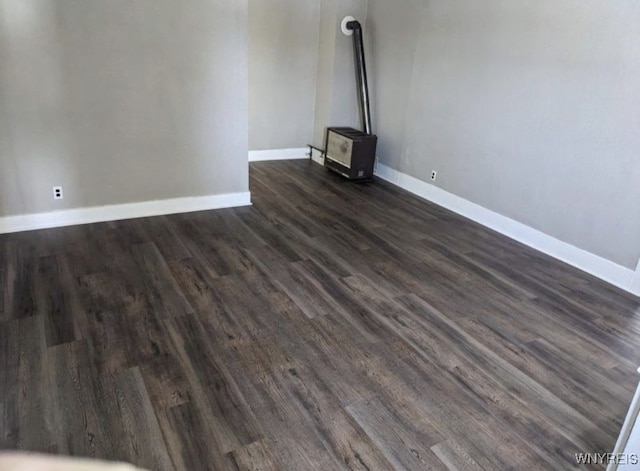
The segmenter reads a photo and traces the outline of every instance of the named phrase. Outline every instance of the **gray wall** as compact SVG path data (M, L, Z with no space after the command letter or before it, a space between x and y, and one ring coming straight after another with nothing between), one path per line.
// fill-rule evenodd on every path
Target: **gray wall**
M318 53L320 0L249 0L249 146L251 150L279 149L304 147L311 142L313 127Z
M355 81L355 75L352 38L346 36L341 32L340 23L345 16L351 15L360 21L366 29L367 8L368 0L322 0L320 16L320 32L318 57L316 103L314 122L313 145L324 148L325 131L327 126L350 126L360 128L357 93Z
M247 46L247 0L191 0L188 5L171 0L0 0L0 215L27 214L58 209L134 202L180 197L248 191ZM65 199L55 203L52 198L52 186L64 185Z
M380 138L379 157L381 163L427 182L432 169L439 170L437 186L564 241L634 270L640 255L640 86L640 4L634 0L617 0L613 2L585 2L581 0L476 0L463 2L404 0L370 0L368 11L370 58L374 83L375 127Z
M359 126L351 40L340 32L340 20L350 14L366 24L367 0L249 0L249 145L251 150L265 150L303 147L310 143L322 147L326 125Z

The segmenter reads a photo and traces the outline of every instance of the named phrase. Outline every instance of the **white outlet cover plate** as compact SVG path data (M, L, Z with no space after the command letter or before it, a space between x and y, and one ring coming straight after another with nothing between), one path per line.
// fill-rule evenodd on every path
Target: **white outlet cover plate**
M347 28L347 24L352 21L356 21L356 19L352 16L347 16L342 20L341 27L342 33L347 36L352 36L354 31Z

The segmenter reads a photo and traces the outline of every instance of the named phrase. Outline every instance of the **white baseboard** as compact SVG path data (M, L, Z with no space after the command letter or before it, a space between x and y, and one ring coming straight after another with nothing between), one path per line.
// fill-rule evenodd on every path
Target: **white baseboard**
M251 205L251 194L248 192L193 197L189 197L134 203L64 210L43 213L0 217L0 233L10 233L49 228L145 217L218 209Z
M631 285L631 292L640 296L640 260L639 260L633 279Z
M380 178L396 185L414 194L490 228L504 235L591 274L624 290L640 296L640 264L635 274L634 271L557 239L542 232L485 208L428 183L395 170L382 164L378 164L376 175Z
M251 162L281 160L309 159L308 148L293 148L289 149L279 149L269 150L249 151L249 162Z

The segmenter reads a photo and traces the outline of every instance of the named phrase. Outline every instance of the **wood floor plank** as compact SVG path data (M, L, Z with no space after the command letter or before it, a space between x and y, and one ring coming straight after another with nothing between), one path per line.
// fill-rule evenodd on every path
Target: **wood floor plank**
M88 457L101 457L107 459L116 459L123 454L119 447L126 445L112 439L110 432L112 417L105 415L106 396L101 382L106 378L92 373L95 366L91 364L86 341L80 341L56 346L48 349L46 364L47 377L44 385L49 393L49 406L46 411L45 419L55 437L56 451L61 454Z
M191 256L189 251L182 238L178 227L174 220L165 216L150 218L144 218L139 220L142 229L154 243L162 255L163 259L167 262L182 260Z
M475 378L471 380L463 376L469 375L469 365L465 368L465 360L461 358L454 342L445 341L441 343L437 341L437 333L431 332L429 326L414 318L409 313L387 301L371 286L355 278L345 281L367 298L367 304L372 305L379 316L383 317L389 327L412 346L426 358L433 359L439 362L444 374L447 370L456 381L463 375L461 384L469 384L464 388L472 388L492 382L489 378ZM490 397L488 404L493 405L494 401L504 406L508 404L508 411L494 409L493 413L497 415L504 414L504 421L508 423L510 417L519 419L509 423L510 429L519 430L528 439L528 430L536 430L533 425L535 414L525 413L521 404L517 403L509 394L502 393L495 383L490 389L491 392L475 390L474 397ZM546 426L544 422L536 431L537 438L541 439ZM555 436L549 439L548 443L557 443L562 441L561 437ZM475 356L482 355L482 351L474 351L470 353ZM573 445L565 440L565 445ZM517 417L521 414L528 418ZM517 414L518 409L523 411ZM424 331L425 336L421 337Z
M481 466L490 469L569 469L577 467L573 460L573 453L580 445L569 444L559 435L559 428L546 424L540 427L540 421L547 421L548 417L527 411L526 407L517 406L505 415L497 412L492 408L501 404L500 399L494 397L494 388L488 385L491 381L481 380L477 387L488 387L487 392L478 394L472 391L475 385L466 381L460 381L468 367L463 361L448 370L459 374L446 374L440 366L430 361L403 342L394 344L394 352L401 361L394 364L402 373L402 379L412 378L412 383L405 383L404 388L392 393L395 398L402 390L402 396L411 398L410 404L414 410L419 411L440 428L442 436L460 442ZM526 439L527 434L536 434L536 430L544 432L533 442ZM399 386L387 380L385 388ZM499 386L497 396L504 395L504 388ZM447 418L440 416L443 409L449 414ZM523 421L523 411L531 419ZM440 375L438 380L434 380L434 375ZM527 428L526 423L531 424L531 429ZM549 437L560 437L557 441Z
M264 274L269 277L281 291L289 295L305 314L309 318L325 315L333 311L334 307L331 302L331 296L317 283L305 277L304 272L297 268L300 262L292 263L288 262L269 247L249 249L247 252L249 256Z
M453 441L447 441L436 445L431 448L432 452L444 463L448 470L453 471L485 471L476 461L466 448L458 443Z
M168 470L173 468L139 370L135 369L126 370L117 374L97 377L87 354L88 350L85 341L56 346L47 350L47 389L52 393L49 397L50 405L44 418L56 440L57 453L128 461L144 468Z
M315 426L286 383L281 372L295 367L294 361L280 346L269 339L259 338L237 350L232 371L240 371L244 373L238 377L238 385L264 431L266 442L276 457L289 469L346 469L327 447L327 442L318 432Z
M208 419L205 413L191 403L185 403L166 410L160 410L157 414L163 436L172 459L174 469L181 470L222 470L226 467L223 451L219 448L218 441L215 436L211 434L211 428L207 426Z
M36 293L37 258L24 249L23 245L8 237L4 237L2 251L4 255L3 261L4 265L3 276L4 293L3 298L4 304L2 321L27 317L36 314L37 310Z
M46 452L54 448L55 443L50 428L45 425L44 416L49 402L46 386L46 339L45 322L43 316L32 316L0 324L0 379L0 416L1 422L0 449L14 449Z
M81 339L84 332L88 331L86 314L81 304L77 281L69 268L66 258L62 254L38 258L38 273L36 285L36 298L38 312L46 319L47 337L48 346L52 346Z
M388 469L392 467L384 454L371 440L371 439L340 405L338 399L331 393L331 385L323 381L315 372L313 368L307 368L302 365L288 365L287 370L280 372L287 387L291 393L293 400L307 420L313 427L326 449L334 455L336 460L344 464L344 468L351 470Z
M116 441L120 446L120 455L117 459L129 461L142 468L156 470L170 470L174 468L165 443L151 401L147 393L142 376L138 368L134 368L117 374L105 379L104 384L106 403L105 417L110 417L112 422L112 436L120 438ZM113 420L114 415L118 420Z
M372 400L365 403L346 407L349 412L363 429L372 439L396 469L419 470L443 470L447 468L431 453L430 447L433 440L428 431L420 428L420 424L412 420L406 420L390 409L381 401Z
M5 242L8 240L7 235L0 235L0 322L5 320L5 311L8 307L7 297L9 294L9 283L8 276L9 264L8 260L9 252L9 244Z
M157 247L152 243L135 245L131 249L134 257L138 264L140 271L144 273L143 278L145 281L147 295L152 307L153 311L163 317L185 314L194 314L193 309L177 285L170 271L166 262L160 253Z
M547 352L540 344L549 345L544 339L536 339L529 342L513 343L503 337L498 333L480 323L464 321L463 328L489 348L499 353L537 382L554 391L559 398L578 411L588 415L595 411L602 411L605 404L611 407L615 405L623 391L619 386L612 382L610 376L605 376L593 369L577 368L574 362L563 362L562 353L554 349L553 353ZM612 420L608 417L603 417L597 421L604 427L602 420L610 419L609 430L614 431L620 428L619 419ZM585 361L585 365L594 365Z
M167 408L182 404L188 400L189 394L188 384L185 377L185 372L174 349L167 330L164 324L153 316L145 316L134 322L130 322L126 332L127 356L130 364L138 366L143 377L148 393L155 409Z
M442 347L430 346L432 352L441 356L438 363L446 370L453 372L457 380L458 374L467 375L474 371L486 376L484 380L480 378L461 380L473 392L474 396L489 398L488 404L490 409L495 405L508 404L511 409L502 419L508 423L508 416L513 420L508 427L527 436L529 431L537 430L536 434L542 449L548 449L551 443L559 443L563 440L565 445L559 449L570 450L589 449L606 440L611 434L602 429L594 416L586 416L580 413L558 398L554 391L548 389L503 357L500 353L484 346L473 337L451 327L446 319L415 298L408 297L400 301L413 312L417 311L430 322L423 326L431 332L432 339L442 336ZM442 355L446 345L456 345L454 354ZM566 452L561 458L567 461L573 458L573 454ZM476 388L487 388L484 393L479 392ZM489 386L493 381L497 383L495 387ZM547 415L544 411L557 411ZM503 397L496 401L494 397ZM508 396L502 391L509 391Z
M97 273L80 277L78 281L80 302L85 313L87 321L87 326L83 336L87 341L87 347L96 366L101 372L112 373L124 370L130 366L128 351L129 346L125 339L129 338L128 331L128 319L123 306L127 305L118 297L123 293L118 288L117 283L109 276L103 273Z
M227 461L227 471L277 471L283 469L283 465L279 463L264 440L253 443L239 450L235 450L226 455Z
M240 339L245 339L249 335L240 320L227 306L216 287L221 278L212 275L211 271L197 260L190 259L172 264L171 269L178 283L192 305L195 306L198 318L205 324L211 325L212 329L208 331L212 343L219 344L225 344L232 343Z
M169 335L172 340L180 366L189 385L189 397L192 404L206 413L207 421L206 425L214 431L210 435L215 436L221 450L225 453L244 446L262 438L261 430L247 402L229 371L213 354L213 350L208 347L206 333L197 319L185 316L165 322Z

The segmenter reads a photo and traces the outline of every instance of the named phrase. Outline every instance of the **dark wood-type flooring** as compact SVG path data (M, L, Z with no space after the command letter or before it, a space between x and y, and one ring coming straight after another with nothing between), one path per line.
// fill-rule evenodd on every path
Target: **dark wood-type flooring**
M422 470L591 469L575 464L575 452L611 452L638 379L635 370L640 363L640 301L583 273L385 183L351 184L307 161L251 164L252 207L98 224L0 236L0 446L4 448L120 459L153 470Z

